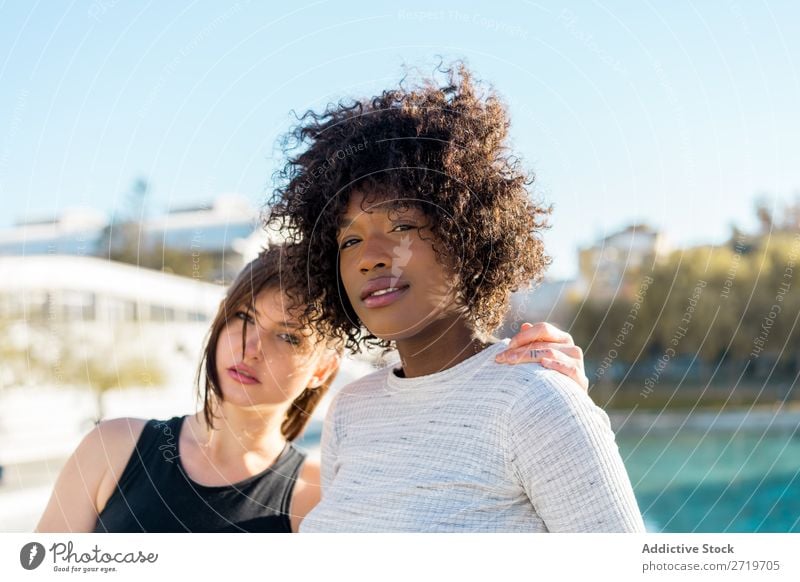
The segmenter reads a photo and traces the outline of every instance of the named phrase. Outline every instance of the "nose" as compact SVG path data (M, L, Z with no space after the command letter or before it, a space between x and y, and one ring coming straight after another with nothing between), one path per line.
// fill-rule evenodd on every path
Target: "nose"
M391 266L392 256L392 241L385 237L379 236L371 236L368 238L365 237L360 246L359 267L361 273L365 274L377 268L385 268Z
M261 335L255 325L250 324L247 328L243 355L244 359L259 360L263 358Z

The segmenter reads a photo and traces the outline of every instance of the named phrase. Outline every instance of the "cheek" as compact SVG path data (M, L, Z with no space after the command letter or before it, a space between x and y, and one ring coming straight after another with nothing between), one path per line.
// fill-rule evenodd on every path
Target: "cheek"
M440 296L444 296L451 297L458 293L462 286L460 282L460 277L453 266L448 263L444 265L439 258L432 254L428 259L426 271L435 275L429 279L431 289Z
M229 360L236 357L236 355L241 353L242 349L242 340L241 333L236 333L223 331L218 337L216 349L216 356L218 361L223 360Z
M345 296L341 299L347 299L352 305L358 297L360 291L358 278L356 278L343 262L340 263L339 276L342 288Z
M427 279L424 291L424 303L430 307L433 306L445 307L453 303L458 289L453 280L443 274L438 276Z
M343 282L347 283L346 282L353 278L352 271L352 260L343 255L340 255L339 264L338 271L339 269L339 275Z
M278 363L274 366L270 366L266 373L271 377L273 386L281 392L286 397L293 399L300 395L310 382L312 374L310 370L302 366L294 366L285 360L282 363Z
M295 352L287 352L283 354L276 354L272 357L266 358L265 362L269 370L273 370L277 376L279 374L283 377L290 379L302 378L311 375L312 367L309 362L310 356Z

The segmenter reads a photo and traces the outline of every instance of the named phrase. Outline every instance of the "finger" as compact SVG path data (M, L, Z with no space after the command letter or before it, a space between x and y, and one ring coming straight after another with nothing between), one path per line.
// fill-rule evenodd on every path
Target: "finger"
M500 353L501 356L508 356L514 354L521 354L532 349L552 349L560 351L572 358L583 361L583 354L582 350L579 346L550 342L533 342L514 349L507 349Z
M539 363L543 366L563 374L578 383L584 391L588 392L588 379L585 374L582 358L570 357L560 349L546 348L539 349L517 349L510 352L507 360L498 359L504 354L498 354L496 361L513 365L527 363Z
M514 350L508 350L496 356L496 361L511 364L536 362L540 362L542 357L549 357L554 358L558 357L556 354L557 350L548 347L540 348L530 348L526 346L523 348L518 348Z
M523 327L510 341L509 348L516 348L536 341L575 344L570 334L546 322L538 322L538 323Z
M496 361L512 365L532 363L539 363L546 368L561 373L577 383L587 393L590 385L583 368L583 359L569 356L564 350L551 348L531 349L527 348L512 350L497 355ZM505 353L509 354L506 359L500 359Z
M576 368L574 364L560 360L549 358L542 358L541 365L549 369L559 372L575 381L581 388L584 392L588 393L588 379L582 371Z
M554 370L560 371L575 381L581 386L583 390L588 392L588 378L586 377L583 365L583 360L572 358L560 351L556 349L554 358L547 357L543 358L542 366L549 367L543 362L547 359Z
M546 359L557 362L566 368L557 367L553 369L564 373L577 382L586 390L588 387L588 379L585 375L584 364L579 348L576 347L580 357L568 354L562 349L545 348L537 349L518 349L511 352L507 359L498 359L497 362L512 365L524 363L541 363ZM498 358L503 355L499 353ZM568 373L563 371L568 369Z

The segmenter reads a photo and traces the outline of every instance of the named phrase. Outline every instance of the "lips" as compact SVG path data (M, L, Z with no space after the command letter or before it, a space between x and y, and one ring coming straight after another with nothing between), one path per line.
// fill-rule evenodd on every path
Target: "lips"
M228 369L228 374L234 379L244 384L255 384L260 383L257 376L253 370L244 364L238 364L229 368Z
M378 277L367 282L362 288L360 296L363 305L368 308L373 308L384 307L393 303L399 299L407 293L409 288L409 284L395 277Z
M409 287L408 283L396 277L378 277L367 282L362 288L360 297L363 302L369 298L375 298L398 292L403 291Z

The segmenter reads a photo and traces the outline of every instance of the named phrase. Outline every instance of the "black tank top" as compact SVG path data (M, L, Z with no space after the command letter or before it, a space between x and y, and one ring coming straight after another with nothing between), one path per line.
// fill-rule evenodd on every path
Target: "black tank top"
M151 420L145 425L130 459L105 507L98 518L93 532L291 532L289 509L295 482L306 455L290 442L272 466L260 473L230 486L204 486L191 480L182 465L178 453L178 445L181 427L185 417L175 417L167 421Z

